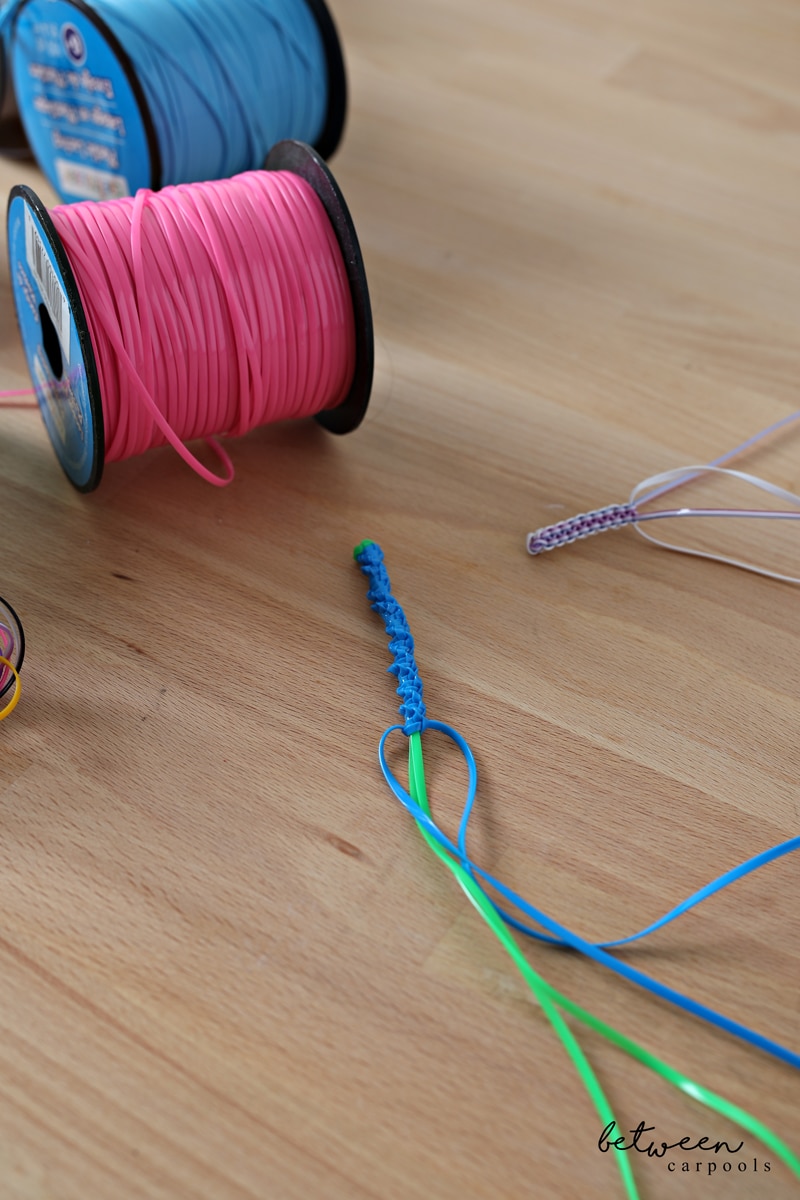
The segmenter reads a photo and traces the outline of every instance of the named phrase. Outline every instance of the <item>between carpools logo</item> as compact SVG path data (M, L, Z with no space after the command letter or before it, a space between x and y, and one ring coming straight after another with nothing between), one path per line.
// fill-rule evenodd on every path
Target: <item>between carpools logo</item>
M75 25L68 23L62 26L61 33L62 44L71 63L77 67L83 66L87 56L86 45L82 35Z
M623 1132L619 1131L616 1122L612 1120L603 1129L598 1140L598 1149L605 1154L611 1150L619 1153L632 1152L658 1159L667 1157L666 1168L670 1173L711 1175L718 1174L770 1173L771 1161L739 1156L744 1147L743 1140L732 1146L725 1140L713 1140L708 1136L685 1135L669 1142L648 1135L655 1133L655 1126L647 1126L643 1120L636 1127Z

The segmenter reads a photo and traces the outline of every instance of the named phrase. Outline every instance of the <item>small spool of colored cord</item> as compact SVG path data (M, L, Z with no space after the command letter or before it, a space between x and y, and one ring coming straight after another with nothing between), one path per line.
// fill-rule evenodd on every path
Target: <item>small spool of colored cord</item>
M323 158L329 158L339 144L346 113L346 75L339 38L324 0L185 0L9 0L0 10L0 29L10 65L19 113L29 142L40 167L64 201L103 200L132 195L141 188L223 178L261 168L272 145L293 138L314 145Z
M61 465L77 489L88 492L99 484L105 461L119 461L168 442L205 480L222 486L233 478L232 462L216 440L218 435L238 436L265 424L313 416L332 433L355 429L366 411L372 382L374 351L369 295L358 240L347 207L330 171L315 151L299 142L282 142L270 152L266 171L248 172L231 179L184 185L104 203L81 203L47 211L29 187L13 189L8 212L9 258L18 323L40 409ZM209 440L225 466L221 476L209 470L184 444L198 438Z
M477 788L477 768L469 744L450 726L428 719L422 697L423 689L414 655L414 643L405 615L392 593L380 546L368 539L354 549L354 558L371 584L367 595L373 609L383 618L395 660L389 671L397 677L404 724L390 726L380 738L379 764L390 789L415 820L425 842L449 870L517 966L571 1058L605 1128L615 1120L611 1106L591 1066L563 1015L568 1013L642 1063L684 1093L759 1138L800 1178L800 1158L770 1129L745 1110L710 1091L668 1065L554 989L529 964L514 940L508 925L515 924L486 891L481 880L558 936L542 938L588 952L590 945L527 904L471 860L466 852L466 832ZM433 819L426 792L422 738L427 730L442 732L462 752L468 769L469 787L457 843L447 837ZM800 845L800 838L797 845L779 847L692 897L666 917L634 937L609 944L619 945L646 935L743 874ZM409 786L405 789L388 766L385 749L389 736L402 731L409 743ZM637 1200L639 1194L627 1155L617 1149L615 1158L628 1200Z
M20 674L25 652L25 639L22 624L16 612L6 600L0 597L0 705L0 720L5 719L17 705L21 692L21 683Z

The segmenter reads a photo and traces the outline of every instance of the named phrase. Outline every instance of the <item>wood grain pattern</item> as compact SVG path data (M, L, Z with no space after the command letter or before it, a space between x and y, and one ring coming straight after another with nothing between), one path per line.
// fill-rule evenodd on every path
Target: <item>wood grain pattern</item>
M237 481L222 493L201 483L167 450L109 467L98 493L79 497L62 476L36 413L4 411L0 474L6 543L1 589L22 614L29 643L22 704L0 730L0 1194L4 1200L534 1200L622 1195L612 1161L597 1152L598 1121L551 1030L487 932L385 791L374 759L377 737L396 711L383 635L350 552L364 536L379 540L414 634L430 712L471 738L482 774L475 854L551 912L594 939L627 934L740 859L798 832L799 627L794 589L655 550L623 531L532 561L523 548L528 529L625 496L645 474L709 458L798 406L800 303L798 7L787 0L500 0L489 7L474 0L336 0L353 93L345 142L333 165L354 217L367 263L378 339L375 393L364 427L340 440L311 425L267 428L233 444ZM782 860L629 955L645 969L781 1041L800 1048L800 865ZM756 1113L799 1150L796 1073L651 999L575 957L530 947L529 958L550 981L681 1069ZM579 1035L626 1127L644 1119L666 1137L735 1134L591 1035ZM646 1199L789 1200L798 1182L748 1135L745 1174L681 1177L642 1155L634 1166ZM431 744L433 806L452 824L459 810L461 776L444 747ZM26 385L4 267L0 383ZM797 489L797 432L748 463ZM1 163L3 187L24 181L54 200L33 164Z

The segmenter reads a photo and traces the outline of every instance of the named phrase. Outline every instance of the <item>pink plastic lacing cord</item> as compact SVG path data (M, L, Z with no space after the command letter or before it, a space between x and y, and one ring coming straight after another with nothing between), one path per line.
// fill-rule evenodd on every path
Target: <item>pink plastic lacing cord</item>
M315 191L298 175L276 172L247 172L228 180L180 185L104 203L87 202L53 208L50 213L76 278L96 358L105 427L105 461L120 461L167 442L208 482L222 486L233 479L233 465L214 435L236 436L277 421L312 416L344 401L355 373L355 322L345 266L331 223ZM216 450L226 469L220 477L203 465L183 443L204 437Z

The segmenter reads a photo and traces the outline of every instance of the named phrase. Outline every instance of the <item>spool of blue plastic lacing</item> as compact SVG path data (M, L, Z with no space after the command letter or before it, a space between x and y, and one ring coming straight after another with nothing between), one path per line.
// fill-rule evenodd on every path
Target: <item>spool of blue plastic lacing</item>
M0 10L0 27L18 109L30 147L41 169L64 201L103 200L135 193L139 188L223 178L261 167L272 145L287 137L312 144L324 159L335 151L343 130L346 108L346 75L339 38L325 0L207 0L9 0Z

